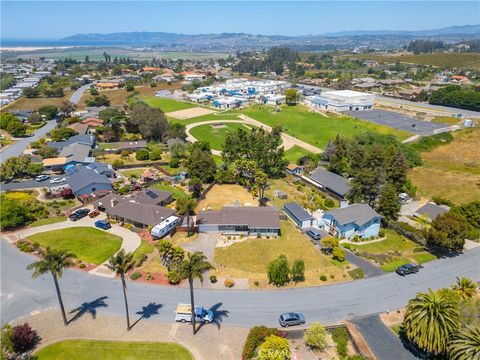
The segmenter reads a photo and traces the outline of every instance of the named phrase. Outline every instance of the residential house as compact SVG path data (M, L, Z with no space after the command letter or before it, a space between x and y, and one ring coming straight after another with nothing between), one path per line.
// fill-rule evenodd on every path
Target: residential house
M91 149L92 148L94 147L96 142L94 136L90 134L85 134L81 135L75 135L69 138L68 140L55 142L50 142L46 145L56 148L59 152L64 148L72 144L77 143L88 145Z
M200 211L197 216L196 223L200 232L211 233L217 233L237 235L253 235L276 236L280 235L280 222L278 209L271 207L224 207L223 209L215 211Z
M377 213L367 204L355 204L347 206L325 212L322 221L324 230L326 231L332 236L339 238L352 239L356 236L363 238L368 238L378 236L381 224L382 217Z
M67 175L67 183L72 190L73 194L78 197L83 196L89 196L94 193L98 191L112 191L112 184L110 180L107 176L85 166L72 166L66 170Z
M432 202L427 202L427 203L418 209L412 214L417 217L425 220L428 222L430 222L434 220L439 216L444 214L450 210L450 207L446 205L438 205Z
M77 134L82 135L86 134L87 133L89 129L89 125L81 123L74 123L66 127L73 129Z
M303 167L295 164L288 164L287 169L287 171L293 174L298 175L302 173L303 171Z
M312 172L309 177L319 188L328 192L338 198L343 200L346 196L352 189L347 179L343 178L343 177L319 167Z
M295 223L297 227L301 229L305 229L317 225L316 219L303 208L293 201L284 205L283 210L288 217Z
M134 151L147 148L147 142L144 140L140 140L138 141L133 141L119 142L118 145L118 149L121 150L127 150Z
M46 170L57 171L64 169L70 166L79 165L85 165L94 162L96 158L90 157L91 148L89 145L75 142L75 143L70 144L62 149L59 154L57 158L52 158L44 159L43 162L44 167Z
M102 119L93 117L89 117L83 120L82 119L82 123L87 125L91 127L101 127L104 125L104 121Z
M93 170L99 174L105 175L109 178L115 178L116 174L112 166L112 165L104 163L96 162L94 162L87 165L86 166L88 169Z

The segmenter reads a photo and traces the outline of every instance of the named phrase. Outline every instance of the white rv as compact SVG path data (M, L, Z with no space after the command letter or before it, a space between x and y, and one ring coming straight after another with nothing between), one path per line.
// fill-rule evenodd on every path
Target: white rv
M172 215L164 220L160 223L153 227L151 231L151 235L155 238L161 238L168 234L176 227L180 220L180 218Z

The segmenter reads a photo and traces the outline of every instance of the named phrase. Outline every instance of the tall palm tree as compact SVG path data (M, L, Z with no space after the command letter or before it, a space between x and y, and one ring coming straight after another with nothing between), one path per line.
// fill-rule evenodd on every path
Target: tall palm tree
M460 323L460 312L454 301L446 294L440 291L435 292L430 289L428 293L418 293L417 296L408 303L403 325L406 334L409 340L415 344L421 349L434 354L440 354L446 352L447 344L452 334L456 332Z
M449 359L454 360L480 360L480 327L476 327L471 325L467 325L458 331L458 333L453 336L448 346Z
M462 300L465 300L473 298L476 294L477 286L475 282L467 278L458 278L457 276L457 281L455 285L453 286L453 290L459 295Z
M121 279L124 298L125 304L127 324L127 331L130 331L131 329L127 296L126 292L127 288L125 280L125 274L129 271L134 267L134 256L132 252L126 253L124 249L121 249L120 251L109 259L108 267L118 275Z
M52 274L59 303L64 324L66 327L68 323L62 298L58 282L58 278L62 278L63 270L70 267L74 264L73 260L76 256L72 253L67 251L51 249L49 246L46 250L41 252L41 259L27 266L27 270L34 270L31 278L36 278L49 272Z
M194 298L193 283L194 279L199 279L203 285L203 274L208 271L215 268L207 261L207 257L201 252L198 251L193 253L188 253L186 258L180 263L179 270L180 277L183 279L188 279L189 283L190 291L190 295L192 314L192 324L193 334L195 335L196 332L195 327L195 309Z

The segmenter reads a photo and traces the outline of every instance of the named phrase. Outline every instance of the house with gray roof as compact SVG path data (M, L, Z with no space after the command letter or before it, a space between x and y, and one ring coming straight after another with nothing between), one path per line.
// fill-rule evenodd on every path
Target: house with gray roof
M427 202L427 203L418 209L413 213L413 215L419 218L425 219L426 221L430 222L434 220L439 216L442 215L450 210L450 207L446 205L438 205L432 202Z
M112 191L112 185L110 179L106 176L84 166L73 166L67 170L67 183L75 196L88 196L95 192L102 191Z
M100 174L102 174L108 177L109 178L115 178L116 176L115 172L112 165L110 164L103 163L97 162L92 162L94 163L89 163L86 167L89 169L93 170Z
M323 219L323 228L332 236L339 238L351 239L357 236L361 238L368 238L378 236L381 225L382 216L377 213L367 204L353 204L347 206L325 212Z
M294 202L290 202L284 205L283 210L288 217L295 223L297 227L301 229L305 229L314 226L316 223L315 218L310 214L303 208Z
M345 199L346 195L350 192L352 188L347 179L346 179L341 176L322 168L319 167L310 173L309 177L320 189L324 190L341 199Z
M280 233L280 227L279 212L277 208L271 207L225 207L219 210L200 211L197 216L196 223L200 232L211 233L217 233L235 235L249 235L278 236Z
M61 153L62 149L74 143L79 143L87 145L92 149L95 145L95 138L93 135L89 134L83 134L79 135L75 135L69 138L68 140L55 142L49 142L47 145L51 147L56 148Z

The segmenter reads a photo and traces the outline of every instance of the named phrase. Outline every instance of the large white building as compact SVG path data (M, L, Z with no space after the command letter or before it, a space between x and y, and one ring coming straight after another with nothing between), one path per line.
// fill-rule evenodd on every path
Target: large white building
M354 91L350 90L341 90L337 91L331 91L323 92L319 95L308 97L305 101L315 108L337 112L352 111L360 111L369 110L373 108L375 98L374 94Z

